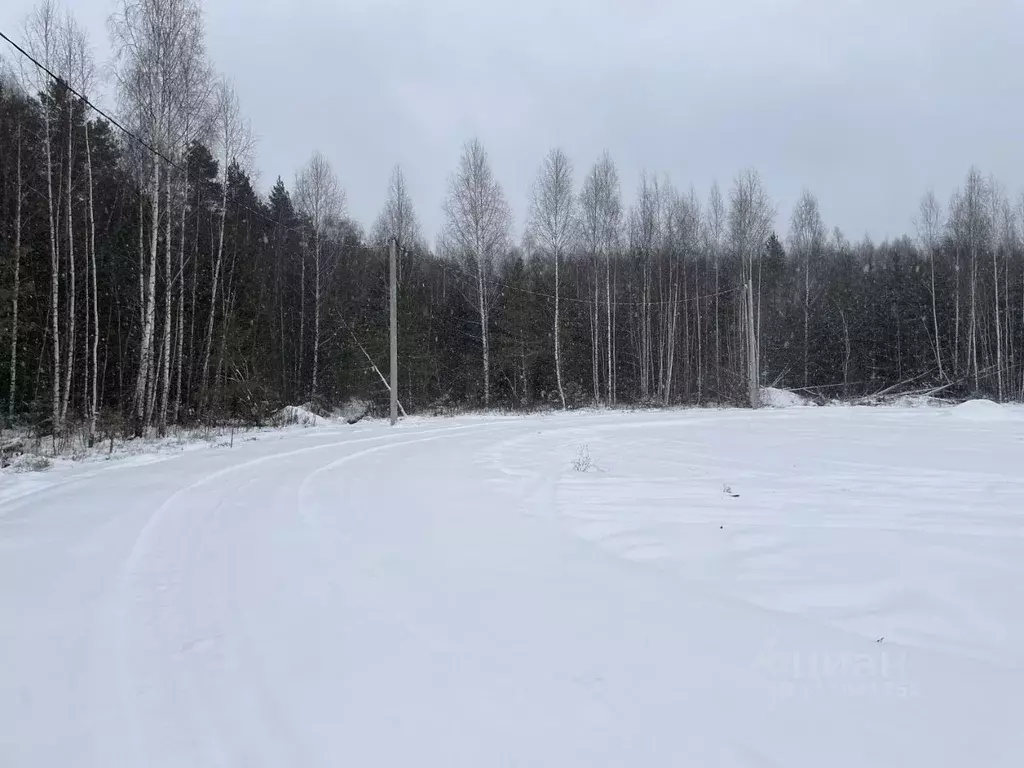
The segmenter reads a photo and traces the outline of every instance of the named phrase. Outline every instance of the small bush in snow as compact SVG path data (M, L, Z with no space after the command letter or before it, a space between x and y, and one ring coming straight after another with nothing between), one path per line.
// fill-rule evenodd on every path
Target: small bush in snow
M576 471L581 472L586 472L593 468L594 465L587 445L580 445L577 455L573 461L573 466Z
M357 423L367 416L370 410L371 405L368 401L357 398L350 398L343 407L339 411L340 416L350 425Z
M39 455L29 455L23 457L18 461L14 463L15 471L20 472L42 472L47 470L53 465L49 458Z

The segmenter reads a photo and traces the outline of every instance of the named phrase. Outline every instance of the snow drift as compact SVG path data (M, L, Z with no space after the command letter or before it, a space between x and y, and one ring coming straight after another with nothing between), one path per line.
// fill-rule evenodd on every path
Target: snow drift
M788 390L772 387L762 387L760 391L761 404L765 407L776 408L786 408L801 407L811 405L809 400L795 393Z
M992 423L1004 421L1012 417L1010 410L988 399L973 399L960 404L951 409L952 415L957 419L970 422Z
M285 406L275 413L271 420L274 425L279 426L299 425L304 426L322 426L328 423L326 419L314 413L306 406Z

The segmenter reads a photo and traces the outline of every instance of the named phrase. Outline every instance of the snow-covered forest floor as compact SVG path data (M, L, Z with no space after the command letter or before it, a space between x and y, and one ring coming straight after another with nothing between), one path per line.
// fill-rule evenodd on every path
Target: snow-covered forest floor
M1015 766L1024 764L1024 615L1024 408L974 402L951 408L789 408L585 413L411 419L392 429L380 421L236 434L234 445L159 452L116 461L57 462L49 472L0 475L0 764L17 766L214 765L620 766L630 765L803 766Z

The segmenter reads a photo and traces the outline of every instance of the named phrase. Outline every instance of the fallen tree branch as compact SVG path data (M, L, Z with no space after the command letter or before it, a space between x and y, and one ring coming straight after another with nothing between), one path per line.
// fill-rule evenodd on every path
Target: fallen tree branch
M390 384L370 356L367 351L359 341L352 329L340 314L338 316L341 322L349 332L353 339L383 383L388 392L391 392ZM398 400L398 408L400 409L402 416L407 418L408 416L400 400Z

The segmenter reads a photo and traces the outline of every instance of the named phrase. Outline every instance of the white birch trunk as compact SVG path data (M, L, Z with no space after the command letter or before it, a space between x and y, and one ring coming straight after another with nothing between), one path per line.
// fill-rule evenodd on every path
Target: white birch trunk
M566 408L566 400L562 380L560 344L560 303L559 254L555 251L554 256L555 278L555 306L554 329L554 343L556 378L559 394L563 410Z
M75 356L76 318L76 271L74 241L72 184L73 174L73 107L72 96L69 90L67 97L68 124L67 147L66 214L66 224L68 243L67 253L68 261L68 311L67 358L64 370L64 382L61 400L61 423L65 423L70 400Z
M321 273L322 269L321 258L321 243L320 234L317 232L314 251L314 332L311 389L311 400L315 402L317 394L317 387L319 356L321 304Z
M22 218L23 187L22 164L22 147L20 122L17 134L16 185L15 218L14 227L14 255L11 326L10 380L9 385L8 422L13 423L16 408L17 384L18 324L20 285L21 238Z
M215 322L220 273L222 268L226 221L227 194L228 182L225 171L222 194L219 236L211 290L211 298L207 326L201 382L201 407L204 412L208 402L209 370L212 351L214 326Z
M945 379L943 371L941 351L941 344L937 319L936 293L935 280L935 259L934 248L930 246L929 251L932 311L933 317L933 329L935 341L935 346L936 362L940 379Z
M164 272L165 294L164 298L163 345L160 380L160 401L158 415L159 432L162 437L166 433L169 398L172 328L172 313L173 293L172 286L176 281L172 277L172 188L169 170L168 172L165 197L165 247Z
M181 207L180 228L180 237L178 261L178 303L177 326L175 360L175 381L174 390L175 394L172 415L173 423L180 424L180 412L182 400L182 376L184 345L184 281L185 277L184 256L186 229L186 215L188 196L188 175L186 169Z
M85 129L86 166L88 187L89 264L91 272L92 316L93 333L90 352L91 360L91 392L89 406L89 444L93 444L98 414L98 359L99 337L98 278L97 273L94 198L94 184L91 159L91 144L89 134L88 122L86 119Z
M482 341L482 357L484 392L484 405L488 408L490 400L490 360L489 339L487 323L487 311L484 266L484 257L481 251L478 260L478 279L479 307Z
M152 357L155 320L155 301L159 232L160 196L160 161L154 158L153 179L151 186L151 227L149 253L148 276L146 280L142 335L140 347L140 361L135 393L136 415L136 434L142 436L147 425L148 398L147 394L152 372Z
M44 124L44 149L46 173L48 214L51 263L51 333L53 337L52 412L52 429L54 441L63 428L60 405L61 361L59 323L59 276L60 268L57 244L57 223L54 210L51 122L49 110L44 104L43 112Z

